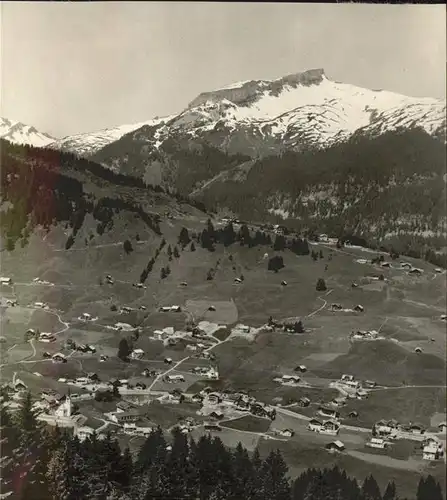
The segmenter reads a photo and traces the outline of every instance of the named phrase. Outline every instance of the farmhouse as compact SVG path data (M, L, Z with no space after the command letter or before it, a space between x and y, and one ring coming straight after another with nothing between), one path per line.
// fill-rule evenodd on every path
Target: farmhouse
M80 427L75 427L74 433L78 438L81 442L88 438L92 436L95 432L93 428L86 426L82 426Z
M419 276L421 275L423 271L420 269L416 268L412 268L408 273L408 274L413 275Z
M126 422L134 422L138 420L140 416L138 411L137 409L133 409L128 411L123 411L111 414L110 417L111 420L119 424L123 424Z
M444 433L446 433L447 429L447 423L445 422L443 422L438 425L439 432Z
M141 436L145 437L149 436L152 431L152 427L150 426L137 426L134 422L130 423L126 422L123 425L123 431L125 434L137 436Z
M324 406L320 406L318 412L321 416L326 417L333 418L335 419L339 418L340 414L337 410L331 409L328 408Z
M220 411L214 411L210 413L209 416L213 418L213 419L220 420L224 417L224 413Z
M295 434L293 430L289 429L285 429L280 431L279 430L279 435L283 436L284 437L291 437Z
M359 415L357 411L356 410L352 410L354 411L349 412L348 417L351 418L357 418Z
M338 434L340 428L340 424L336 421L332 420L328 420L323 423L323 427L319 432L323 434L334 435Z
M414 424L410 425L409 429L412 434L416 434L416 435L425 433L425 430L423 426L419 424Z
M298 406L303 407L308 407L310 404L310 399L306 397L301 397L298 402Z
M353 309L354 311L359 312L364 312L364 308L363 306L359 304L360 305L356 305Z
M12 279L9 277L0 277L0 284L3 285L12 285Z
M323 423L320 420L316 419L312 419L309 421L308 428L308 429L314 432L320 432L323 427Z
M294 371L301 372L303 373L307 371L307 367L304 365L301 365L297 366L294 370Z
M132 331L136 329L127 323L118 322L114 325L116 329L122 331L120 330L127 331Z
M346 405L346 398L342 397L337 397L339 398L334 398L331 402L332 405L337 407L341 407L345 405Z
M135 349L131 352L130 357L133 359L140 359L144 356L144 352L143 350L138 348L139 349Z
M363 385L368 388L372 388L376 387L377 383L375 381L367 380L366 380Z
M373 431L380 436L385 436L389 435L394 431L394 427L392 426L388 423L382 420L374 424Z
M82 313L81 318L86 321L88 321L92 319L92 316L88 313Z
M382 438L372 437L370 441L366 443L366 446L374 448L383 449L387 446L387 442Z
M356 378L352 375L347 374L343 374L340 380L343 381L354 381L354 378Z
M282 380L283 385L284 383L293 384L297 384L300 382L300 378L299 376L287 375L283 375L281 380Z
M339 311L343 309L343 306L341 304L337 304L333 303L335 304L331 304L330 310L333 311Z
M179 374L175 375L168 375L165 377L165 381L169 383L176 382L184 382L185 380L184 376Z
M344 443L338 440L336 440L336 441L328 443L325 447L326 449L327 450L331 452L341 452L345 450L345 446Z
M14 383L14 388L17 392L18 391L26 390L27 388L26 384L21 380L20 379L16 379Z
M430 442L423 447L423 459L426 460L433 461L437 460L443 456L443 450L442 443L432 442Z
M52 358L53 362L66 363L67 361L66 357L61 353L57 353L52 356Z
M40 308L44 308L48 307L47 304L46 304L42 302L35 302L34 305L34 307Z
M6 299L6 305L9 306L13 307L17 305L18 303L17 299Z

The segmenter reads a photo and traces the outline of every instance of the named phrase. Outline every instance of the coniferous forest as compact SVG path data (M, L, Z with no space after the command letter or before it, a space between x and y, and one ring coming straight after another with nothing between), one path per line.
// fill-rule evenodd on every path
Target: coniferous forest
M154 429L134 456L128 448L121 450L117 440L110 433L98 438L95 434L81 442L71 431L45 426L37 421L32 409L32 399L28 392L21 409L11 414L3 407L1 411L1 495L12 500L184 500L403 500L392 480L382 492L372 474L359 482L337 467L321 470L309 469L296 478L289 478L288 468L280 452L274 451L262 458L257 450L250 454L240 443L233 451L225 447L218 436L206 435L195 441L184 434L176 427L166 436L160 428ZM417 489L408 500L443 500L441 486L430 475L420 479Z

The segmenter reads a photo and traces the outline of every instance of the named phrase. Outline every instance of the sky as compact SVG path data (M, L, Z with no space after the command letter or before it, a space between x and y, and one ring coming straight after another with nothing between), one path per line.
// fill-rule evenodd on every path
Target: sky
M0 116L21 121L59 138L64 136L132 123L180 112L199 94L239 81L255 79L273 79L314 68L324 68L326 76L330 79L373 89L384 89L413 96L446 98L446 11L443 5L412 5L183 2L2 2L0 6L1 73Z

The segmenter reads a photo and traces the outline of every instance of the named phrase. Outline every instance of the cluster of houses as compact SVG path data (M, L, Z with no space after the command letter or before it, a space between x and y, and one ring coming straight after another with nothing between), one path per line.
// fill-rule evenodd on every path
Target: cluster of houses
M333 436L338 434L340 429L340 422L332 418L325 420L313 418L308 422L308 430L319 433Z
M216 367L202 367L198 366L191 369L192 373L199 375L203 377L208 380L218 380L219 378L219 373Z

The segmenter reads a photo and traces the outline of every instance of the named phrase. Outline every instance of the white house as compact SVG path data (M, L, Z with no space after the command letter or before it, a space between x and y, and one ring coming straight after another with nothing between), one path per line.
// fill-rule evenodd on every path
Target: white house
M282 436L287 437L292 437L294 435L294 431L289 429L285 429L280 431L279 430L279 434Z
M316 419L312 419L309 421L308 428L308 429L314 432L320 432L323 427L323 423L320 421Z
M42 302L35 302L34 305L34 307L41 308L46 308L47 306L48 305Z
M12 279L9 277L0 277L0 284L11 285L12 285Z
M88 313L82 313L81 318L86 321L87 321L91 320L92 316Z
M387 444L385 440L382 438L372 437L370 441L365 444L369 447L383 449L385 448Z
M287 375L283 375L281 379L282 383L294 384L298 384L300 382L300 378L299 376Z
M130 357L133 359L140 359L143 357L144 353L144 352L142 349L138 348L139 349L135 349L131 352Z
M184 382L185 380L184 376L179 374L174 374L176 375L167 375L166 377L166 381L169 382Z
M441 443L431 442L430 443L423 447L423 459L433 461L438 459L442 456L443 452L442 445Z
M355 376L348 374L344 374L342 375L340 380L343 381L354 381Z
M83 426L81 427L75 427L74 432L74 433L78 438L81 441L83 441L89 437L91 437L94 433L95 432L93 428L87 426Z
M394 429L387 423L383 421L379 421L379 422L375 424L375 431L380 435L388 435L392 433Z
M340 427L340 425L337 421L333 420L328 420L323 423L323 427L319 432L322 434L333 435L337 435L339 431Z

